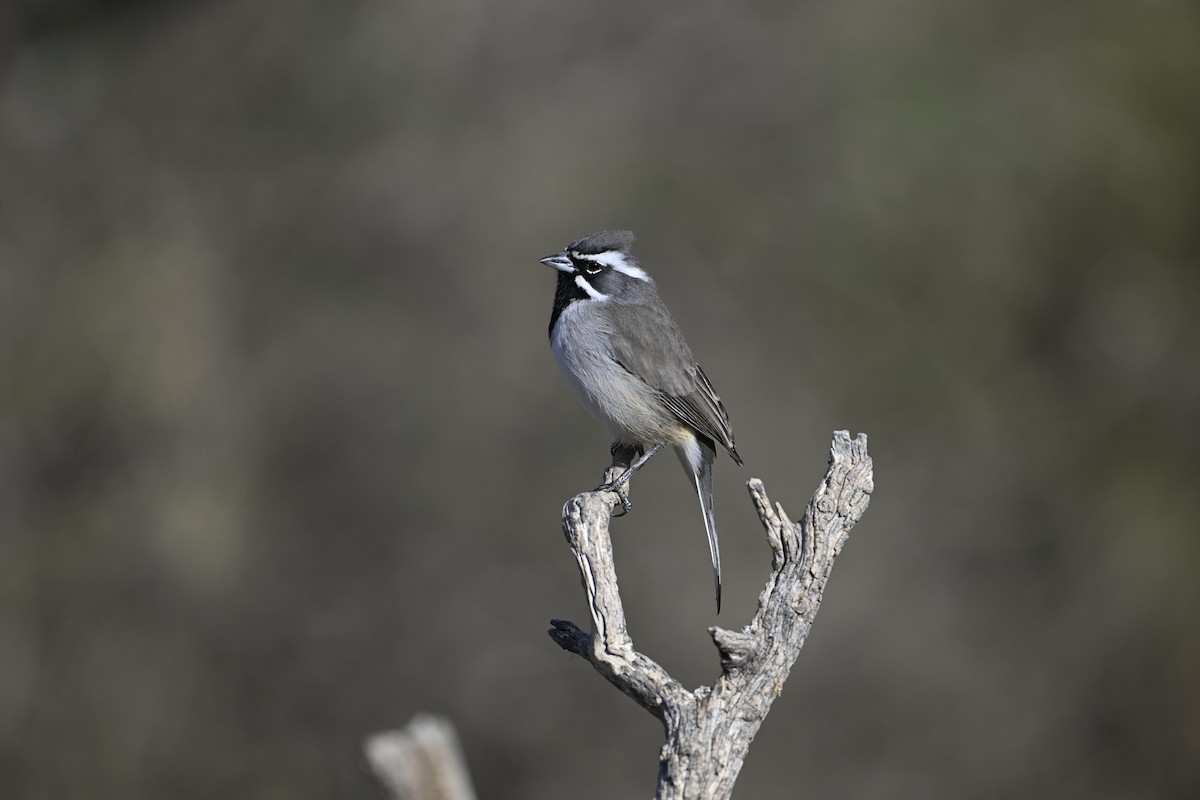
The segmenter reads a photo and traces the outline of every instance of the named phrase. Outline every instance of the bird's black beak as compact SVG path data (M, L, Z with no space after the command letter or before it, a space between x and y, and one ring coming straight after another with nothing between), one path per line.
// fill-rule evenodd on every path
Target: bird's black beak
M549 266L562 272L571 273L576 272L570 258L563 251L541 259L539 259L539 263Z

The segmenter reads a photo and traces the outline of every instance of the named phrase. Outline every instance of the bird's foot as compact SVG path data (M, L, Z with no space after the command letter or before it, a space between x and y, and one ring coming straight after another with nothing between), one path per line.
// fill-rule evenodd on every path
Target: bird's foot
M632 507L632 503L622 483L611 482L603 484L596 488L596 492L611 492L616 493L621 503L622 509L620 514L614 513L613 516L618 517L623 516L629 512Z

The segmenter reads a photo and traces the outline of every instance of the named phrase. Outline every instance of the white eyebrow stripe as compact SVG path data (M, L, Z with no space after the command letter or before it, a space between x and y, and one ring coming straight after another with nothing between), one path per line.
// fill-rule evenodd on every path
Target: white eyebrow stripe
M577 275L575 279L575 284L585 291L592 300L608 300L609 296L594 289L582 275Z
M581 260L588 261L603 266L607 266L628 276L643 281L650 281L649 275L642 269L629 263L623 253L616 251L609 251L597 254L587 254L572 252L572 257Z

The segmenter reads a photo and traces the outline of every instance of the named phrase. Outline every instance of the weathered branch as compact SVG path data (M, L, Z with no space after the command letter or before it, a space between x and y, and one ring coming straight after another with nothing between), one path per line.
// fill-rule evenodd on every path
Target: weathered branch
M393 800L475 800L475 795L453 725L444 718L428 714L417 714L404 729L376 734L368 738L364 748L371 770Z
M760 480L749 480L748 487L772 551L772 568L751 623L738 632L715 627L708 629L719 653L722 673L714 685L689 692L652 659L636 651L628 634L617 583L608 526L616 495L596 492L580 494L565 504L563 515L564 534L577 559L591 615L590 634L569 622L554 619L550 635L565 649L586 659L607 679L663 722L667 741L661 751L656 800L719 800L729 797L751 742L788 676L814 621L831 568L851 529L866 510L873 487L872 464L865 434L852 441L845 430L834 434L827 473L798 522L791 522L781 505L771 503Z

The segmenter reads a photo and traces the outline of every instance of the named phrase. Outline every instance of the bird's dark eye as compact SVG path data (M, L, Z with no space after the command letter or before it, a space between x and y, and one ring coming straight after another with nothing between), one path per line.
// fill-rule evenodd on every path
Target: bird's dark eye
M576 268L580 269L590 275L596 275L604 269L604 265L600 264L583 254L572 252L569 255Z

